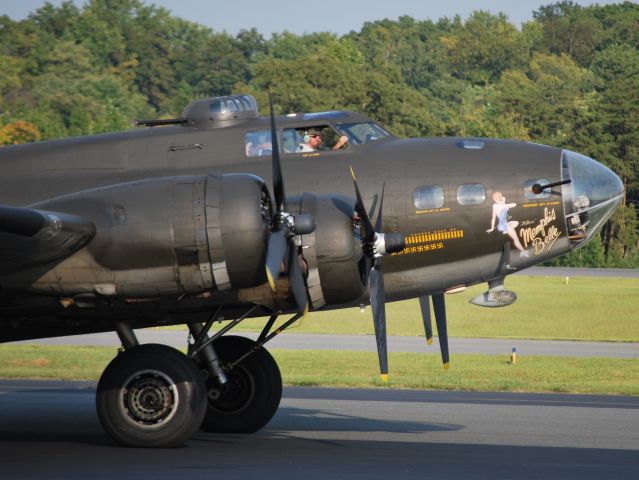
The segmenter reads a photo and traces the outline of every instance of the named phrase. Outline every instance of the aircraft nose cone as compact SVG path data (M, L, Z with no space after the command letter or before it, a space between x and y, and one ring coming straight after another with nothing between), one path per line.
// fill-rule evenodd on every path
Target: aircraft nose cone
M571 248L575 248L589 241L612 214L623 198L624 188L622 181L615 173L600 163L586 156L565 149L562 155L562 179L570 179L571 183L563 186L563 200Z

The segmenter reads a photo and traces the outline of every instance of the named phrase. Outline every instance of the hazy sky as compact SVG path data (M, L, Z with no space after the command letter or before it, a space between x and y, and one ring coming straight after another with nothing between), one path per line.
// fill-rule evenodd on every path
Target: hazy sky
M421 20L429 18L433 20L458 14L465 19L474 10L483 9L493 13L504 12L516 26L532 18L532 13L541 6L557 2L548 0L459 0L455 1L395 0L324 0L318 1L248 0L148 0L145 3L152 3L170 10L176 16L208 26L217 31L226 31L234 36L242 29L256 28L267 38L273 32L288 31L299 34L318 31L329 31L339 34L345 34L352 30L359 31L364 22L386 18L395 19L405 14ZM26 18L28 14L45 4L45 0L0 0L0 15L5 14L16 20ZM581 5L620 3L612 1L577 1ZM59 5L63 0L49 0L51 4ZM77 5L82 6L86 0L73 0Z

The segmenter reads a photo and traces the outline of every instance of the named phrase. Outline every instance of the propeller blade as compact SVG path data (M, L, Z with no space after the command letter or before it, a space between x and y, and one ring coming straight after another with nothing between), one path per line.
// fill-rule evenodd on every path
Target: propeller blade
M281 266L282 262L286 257L289 244L287 241L285 232L281 229L272 232L268 239L266 258L266 273L269 284L272 290L276 291L276 282L280 275Z
M360 228L362 231L362 242L369 243L375 240L375 231L369 216L365 208L358 186L353 168L349 166L356 194L357 201L355 207L355 209L360 219ZM381 210L381 203L380 208Z
M425 329L427 343L430 345L432 344L432 340L433 334L430 307L430 296L427 295L419 297L420 306Z
M279 141L276 127L272 92L269 90L270 120L272 151L272 163L273 185L276 207L276 215L280 213L284 209L285 197L284 185L280 157Z
M371 307L373 314L374 325L380 368L381 379L385 384L388 380L388 369L387 346L385 301L383 272L379 260L374 263L369 275L369 291Z
M370 217L364 205L353 168L349 166L356 195L356 202L355 209L360 221L360 230L362 246L366 256L366 269L368 276L369 295L373 317L381 379L385 384L388 380L388 364L387 345L385 299L383 272L381 262L375 258L375 243L378 237L376 230L381 234L383 191L379 207L377 219L377 228L373 227Z
M272 165L273 191L275 203L275 212L271 220L272 231L268 240L265 264L267 278L272 291L276 293L276 283L279 277L283 260L287 260L287 270L289 281L289 289L295 300L299 312L308 313L308 303L306 287L299 263L297 248L292 236L311 233L315 228L315 222L311 215L302 214L295 217L285 212L286 200L281 163L279 141L275 118L273 96L272 92L269 88L270 123L272 150Z
M289 275L290 289L296 302L298 308L298 312L305 315L308 311L308 305L307 292L299 262L296 246L292 238L288 240L289 260Z
M449 364L449 353L445 303L444 294L442 293L432 295L434 314L435 312L435 317L443 364L444 368L448 370Z

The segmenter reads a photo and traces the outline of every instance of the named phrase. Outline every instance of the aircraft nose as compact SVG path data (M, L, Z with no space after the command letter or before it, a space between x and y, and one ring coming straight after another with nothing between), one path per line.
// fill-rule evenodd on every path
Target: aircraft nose
M562 180L571 179L570 183L563 186L563 201L571 248L575 248L589 241L612 214L623 198L624 188L622 181L615 173L600 163L586 156L565 149L562 154Z

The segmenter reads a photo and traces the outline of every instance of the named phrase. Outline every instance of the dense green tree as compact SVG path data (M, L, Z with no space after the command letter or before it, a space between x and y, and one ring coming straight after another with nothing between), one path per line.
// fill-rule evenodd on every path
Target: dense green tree
M538 50L557 55L566 54L570 56L582 66L588 66L604 37L604 28L599 20L591 15L589 11L571 1L564 1L542 7L532 15L542 25L543 35L536 44Z
M527 36L518 31L507 19L503 14L495 15L482 11L475 11L466 22L441 39L447 51L449 67L453 75L476 85L485 85L496 82L504 71L525 66L530 58L530 46Z
M401 16L398 21L385 20L365 23L360 33L352 33L348 36L363 54L365 62L374 68L383 70L396 69L400 73L405 83L418 90L430 89L435 81L443 76L447 76L445 60L445 52L441 40L442 35L451 30L452 22L443 22L436 24L430 21L417 21L407 16Z
M20 92L23 84L22 76L23 76L25 68L25 62L18 58L11 56L0 54L0 71L2 74L0 77L0 110L4 106L7 100L5 97Z
M429 112L428 103L426 97L402 83L393 80L365 65L354 63L343 63L332 57L324 50L294 60L272 59L260 63L255 69L252 85L237 86L241 88L247 88L257 96L263 106L266 102L264 91L270 84L278 101L280 112L319 111L339 108L356 110L368 114L384 124L395 133L401 135L418 135L441 134L442 128Z
M267 49L269 56L277 59L288 60L293 60L310 55L315 53L328 42L336 38L336 35L327 32L311 33L300 36L286 31L279 33L273 33L272 37L267 43Z
M602 240L600 235L596 235L588 244L578 249L547 262L548 266L567 267L594 268L599 268L606 267L606 259Z
M100 0L91 1L74 22L73 31L75 40L83 45L90 53L92 58L100 65L104 67L112 66L116 68L132 59L132 55L128 48L124 35L127 30L131 11L133 7L133 2L111 2Z
M631 204L627 206L621 206L617 208L608 224L604 229L606 262L608 266L619 268L630 263L639 266L637 251L639 236L637 230L639 226L634 205Z
M461 136L503 138L509 138L523 140L530 140L529 132L524 123L520 114L512 110L503 111L495 105L495 87L488 87L469 86L462 99L461 107L456 113L453 134Z
M593 62L593 69L595 73L601 80L599 87L600 95L600 101L597 108L597 122L603 134L602 148L600 152L599 158L620 174L626 188L635 191L639 190L639 111L637 107L639 103L639 53L636 48L621 45L610 47L599 53Z
M588 109L587 100L588 94L594 90L594 77L591 72L578 66L567 55L558 56L544 54L535 54L526 70L512 70L504 73L498 85L498 92L495 97L497 111L515 113L521 118L532 139L539 142L557 146L567 146L567 140L571 137L574 126Z
M586 14L597 21L601 25L602 31L602 38L599 46L598 51L610 46L624 44L636 47L639 45L639 29L637 26L639 23L639 5L635 2L626 1L622 3L611 4L603 6L596 5L588 7L584 10Z
M256 28L253 28L249 30L241 30L236 37L237 44L245 57L249 60L254 60L258 56L266 54L268 49L266 41L262 35L258 32Z
M28 119L37 125L45 138L92 133L125 129L130 126L131 118L148 110L144 96L130 90L126 80L103 70L93 64L87 51L83 46L70 42L60 42L57 49L48 59L42 74L34 79L30 96L15 103L13 115Z

